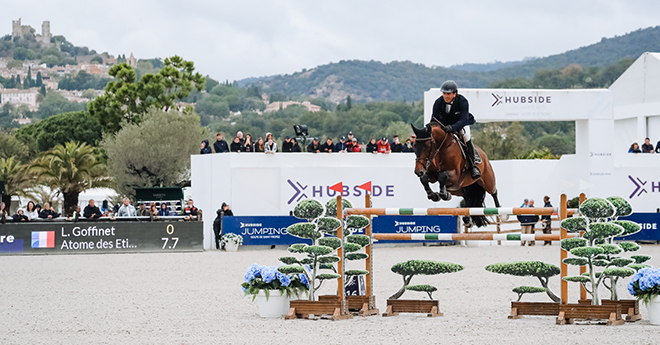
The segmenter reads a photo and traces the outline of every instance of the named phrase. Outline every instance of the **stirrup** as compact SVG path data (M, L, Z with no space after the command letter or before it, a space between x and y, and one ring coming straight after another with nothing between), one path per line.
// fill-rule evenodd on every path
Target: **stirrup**
M471 170L471 177L474 179L480 178L482 175L478 167L474 166L473 166Z

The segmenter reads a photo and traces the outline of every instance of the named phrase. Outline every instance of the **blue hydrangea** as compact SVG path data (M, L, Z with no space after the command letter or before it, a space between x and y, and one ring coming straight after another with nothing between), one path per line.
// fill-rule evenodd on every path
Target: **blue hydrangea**
M246 284L247 283L249 283L254 279L260 276L261 272L261 266L260 266L255 263L253 263L248 269L244 276Z
M651 267L646 267L639 270L631 279L627 287L630 294L634 296L636 292L633 284L638 283L639 289L643 291L654 288L656 286L660 286L660 269Z
M261 276L264 282L266 283L270 283L275 279L278 272L276 268L274 267L267 266L263 266L261 270Z
M308 289L309 289L309 282L307 278L304 274L300 273L299 276L299 278L303 284L305 284Z
M289 286L291 282L291 280L289 276L288 275L277 272L277 278L283 286Z

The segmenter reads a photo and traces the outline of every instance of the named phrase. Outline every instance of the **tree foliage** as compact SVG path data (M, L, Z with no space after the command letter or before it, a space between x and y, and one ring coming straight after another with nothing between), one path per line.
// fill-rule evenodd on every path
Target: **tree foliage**
M142 122L138 124L128 124L113 136L106 136L101 145L108 155L108 170L116 185L118 191L123 195L134 195L134 187L178 186L189 179L190 169L190 155L199 153L199 144L204 134L204 130L199 124L199 118L194 114L173 110L167 111L152 109L145 114Z
M68 142L63 145L59 144L50 150L43 152L31 166L29 171L35 175L38 182L58 191L64 196L64 216L71 216L78 205L78 195L88 189L99 187L105 187L109 185L109 181L106 177L106 166L97 159L94 148L84 143Z
M200 91L204 89L205 78L198 73L194 73L194 63L183 59L176 55L165 59L164 66L157 74L147 74L142 76L138 82L135 70L124 62L112 67L108 73L116 79L107 84L104 95L98 97L89 103L89 111L98 119L106 132L115 133L121 128L124 121L130 124L138 123L151 107L168 110L172 107L175 100L187 97L194 88Z
M24 143L31 147L34 153L48 150L59 144L63 145L67 142L72 141L84 143L94 147L98 145L102 139L102 134L101 127L97 119L93 117L86 111L79 111L59 114L33 124L22 127L16 132L15 136Z

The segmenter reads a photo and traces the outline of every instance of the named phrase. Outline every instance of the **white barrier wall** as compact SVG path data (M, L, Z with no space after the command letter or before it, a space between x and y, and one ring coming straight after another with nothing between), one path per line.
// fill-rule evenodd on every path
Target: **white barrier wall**
M327 188L341 181L345 185L345 196L357 206L363 206L364 194L357 186L367 182L372 182L373 207L457 207L461 198L454 197L450 202L433 202L428 200L419 180L414 174L414 153L381 154L351 153L345 154L278 153L274 155L237 153L192 155L192 186L189 191L198 207L205 211L205 248L212 248L212 222L215 217L215 211L226 201L231 207L235 215L287 215L299 200L306 198L314 198L325 201L337 194ZM609 186L593 186L588 182L589 172L579 168L581 159L575 155L564 155L561 160L508 160L491 162L496 174L499 198L503 206L513 207L519 206L524 198L536 199L536 206L542 206L543 195L549 195L553 204L557 206L559 195L565 193L572 197L588 190L613 189L611 194L598 193L598 197L616 194L630 199L637 212L653 212L660 204L660 179L653 177L647 161L639 161L640 167L625 168L613 178L616 183ZM627 176L633 173L647 181L647 191L640 196L628 197L635 187ZM660 167L660 154L654 162L656 172ZM491 198L487 195L486 206L494 206Z

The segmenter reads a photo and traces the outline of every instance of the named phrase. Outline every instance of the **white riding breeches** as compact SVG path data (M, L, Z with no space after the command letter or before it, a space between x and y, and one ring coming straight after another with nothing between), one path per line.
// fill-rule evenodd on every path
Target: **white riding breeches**
M471 140L470 129L470 127L468 126L464 126L462 129L462 131L465 142L467 142Z

